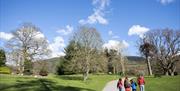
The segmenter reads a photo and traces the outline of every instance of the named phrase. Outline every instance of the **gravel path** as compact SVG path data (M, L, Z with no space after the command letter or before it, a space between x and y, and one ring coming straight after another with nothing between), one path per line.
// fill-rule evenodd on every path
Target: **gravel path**
M104 88L103 91L118 91L117 84L118 80L114 80L109 82L108 82ZM122 78L123 82L124 84L124 78ZM134 78L131 78L133 77L129 78L129 80ZM125 91L125 89L122 90Z

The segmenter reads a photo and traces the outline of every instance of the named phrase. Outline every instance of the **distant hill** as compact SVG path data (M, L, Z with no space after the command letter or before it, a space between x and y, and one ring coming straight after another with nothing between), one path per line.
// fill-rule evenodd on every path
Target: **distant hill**
M145 61L145 58L138 56L126 56L126 58L130 61Z
M54 62L61 60L60 59L60 57L56 57L54 58L46 59L43 61Z
M128 64L135 64L136 65L141 64L145 64L146 63L145 58L138 56L126 56L126 57L128 60Z
M126 70L127 74L133 75L131 74L135 75L136 74L137 75L139 73L147 74L147 67L146 63L145 58L137 56L126 56L127 60L125 63Z
M43 60L36 61L32 63L37 66L35 66L35 69L39 69L43 67L44 65L45 69L48 69L46 70L50 73L56 73L56 68L58 64L59 66L60 57L54 57L56 58L52 58Z

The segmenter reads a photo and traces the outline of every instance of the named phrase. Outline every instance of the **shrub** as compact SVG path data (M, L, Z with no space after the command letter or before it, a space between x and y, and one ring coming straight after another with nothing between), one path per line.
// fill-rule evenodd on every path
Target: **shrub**
M156 74L158 73L154 74L155 79L156 77L160 77L161 79L162 74Z
M126 70L126 75L132 75L130 76L134 75L132 76L137 75L137 71L135 69L131 69L127 71Z
M1 68L0 66L0 74L11 74L11 72L10 68L6 66L2 66Z
M64 75L65 73L62 67L57 67L57 74L60 75Z
M32 75L33 73L28 69L29 70L24 70L23 74L26 75Z
M178 74L178 72L174 72L174 76L177 76Z
M47 76L48 74L48 72L46 70L42 69L41 69L39 73L39 75L43 76Z

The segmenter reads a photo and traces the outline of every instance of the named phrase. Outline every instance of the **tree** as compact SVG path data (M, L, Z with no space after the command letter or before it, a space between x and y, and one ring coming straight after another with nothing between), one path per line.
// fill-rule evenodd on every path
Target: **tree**
M147 42L146 41L144 38L143 42L144 43L140 45L139 50L145 57L146 59L148 70L149 75L152 75L152 72L150 60L149 58L152 54L150 53L154 53L155 47L151 44Z
M157 63L163 70L161 71L163 71L165 75L169 75L167 74L173 75L176 69L176 65L177 63L180 59L178 59L179 54L180 50L180 32L179 30L175 31L177 30L167 29L159 29L161 30L156 30L148 32L145 36L146 40L149 44L154 46L155 47L155 51L151 53L152 55L151 54L151 59L156 61L156 65Z
M61 74L67 74L76 73L80 73L81 71L81 63L83 63L79 61L78 58L81 58L80 51L80 45L73 40L72 39L69 43L69 45L63 50L65 50L65 54L67 54L62 58L60 58L60 61L58 69L58 73Z
M100 35L95 28L83 26L79 28L77 32L75 32L70 42L69 46L65 49L66 53L65 59L67 59L71 65L67 67L71 68L77 72L79 71L80 72L83 74L84 82L88 77L88 75L91 70L92 69L96 69L95 67L99 66L97 65L97 61L101 61L96 59L97 57L95 56L100 55L102 46L102 40ZM96 66L94 66L95 64Z
M124 49L128 46L124 44L123 41L114 40L110 40L109 43L107 43L103 45L104 51L106 54L106 58L107 56L108 62L109 72L111 72L115 74L116 73L121 72L123 76L125 73L125 65L124 60L125 62L125 57L123 55Z
M5 66L6 61L6 57L5 52L3 49L0 49L0 66Z
M111 73L116 74L120 72L121 70L122 74L126 73L123 71L125 71L124 64L124 60L121 54L121 53L114 49L105 49L106 56L108 60L108 72L113 72Z
M12 32L13 36L13 38L7 43L8 47L12 52L18 50L19 54L20 52L19 56L22 56L22 59L20 60L22 64L20 65L21 67L21 73L24 72L32 72L32 61L39 60L41 58L45 57L51 51L48 48L48 43L46 39L42 33L41 33L39 28L34 25L30 23L24 23L23 25L18 28L14 31Z

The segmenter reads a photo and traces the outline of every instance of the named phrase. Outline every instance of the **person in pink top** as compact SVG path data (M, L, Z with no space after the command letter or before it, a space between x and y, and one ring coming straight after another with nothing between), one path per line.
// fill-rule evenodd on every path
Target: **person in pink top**
M117 84L117 89L118 87L119 91L123 91L123 82L121 78L120 77Z
M138 81L137 80L140 90L141 91L145 91L145 87L144 84L145 86L145 81L143 76L139 76Z

